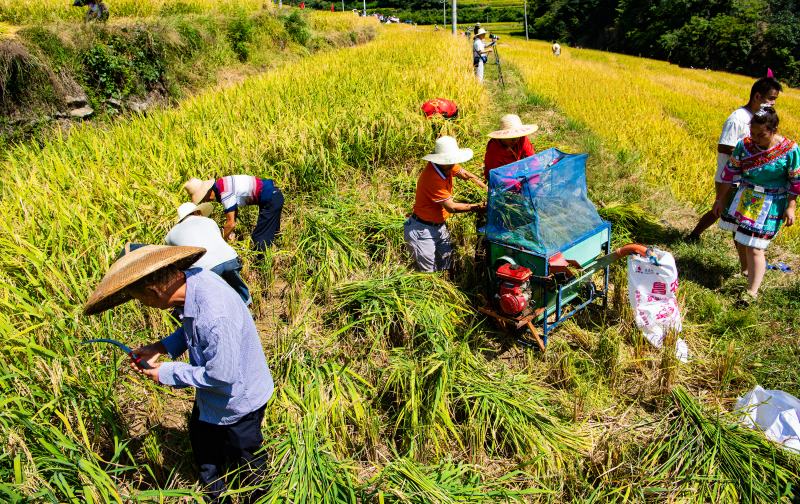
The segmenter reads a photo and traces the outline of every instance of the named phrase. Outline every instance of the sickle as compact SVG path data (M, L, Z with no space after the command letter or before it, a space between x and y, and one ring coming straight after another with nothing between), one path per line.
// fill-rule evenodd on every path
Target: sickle
M142 361L140 357L134 353L132 349L126 345L114 339L99 338L97 339L92 339L82 342L83 344L96 343L107 343L115 346L128 355L139 368L144 369L152 369L151 365L145 361Z

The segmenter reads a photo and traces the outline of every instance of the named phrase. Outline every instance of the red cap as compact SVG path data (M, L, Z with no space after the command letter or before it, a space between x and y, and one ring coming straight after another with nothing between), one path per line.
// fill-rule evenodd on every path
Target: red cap
M428 118L438 114L447 119L451 119L456 117L458 113L458 107L453 101L441 98L437 98L426 101L421 107L422 110Z

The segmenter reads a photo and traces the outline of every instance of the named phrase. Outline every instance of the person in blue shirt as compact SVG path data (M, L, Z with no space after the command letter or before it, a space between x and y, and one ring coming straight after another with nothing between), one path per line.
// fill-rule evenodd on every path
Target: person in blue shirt
M258 476L264 474L265 458L258 453L263 441L261 426L266 405L273 392L273 381L252 316L239 295L219 275L197 268L187 269L205 253L205 249L196 247L146 245L126 252L112 265L85 305L84 314L99 313L133 298L152 308L182 311L181 324L177 330L160 340L134 350L138 357L149 364L149 370L130 364L133 369L157 383L177 388L192 387L196 389L195 402L189 425L189 436L201 479L211 502L226 502L224 475L230 470L243 465L250 466L242 483L252 485ZM174 359L188 352L189 362L159 361L163 355Z

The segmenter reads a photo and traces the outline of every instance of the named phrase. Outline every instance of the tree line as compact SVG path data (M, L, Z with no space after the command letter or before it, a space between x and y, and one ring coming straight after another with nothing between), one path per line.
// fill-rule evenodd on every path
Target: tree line
M534 38L563 41L570 44L662 59L684 66L724 70L752 76L765 76L768 67L773 69L777 78L794 86L800 86L800 2L792 0L609 0L557 0L548 2L534 1L529 3L529 30Z

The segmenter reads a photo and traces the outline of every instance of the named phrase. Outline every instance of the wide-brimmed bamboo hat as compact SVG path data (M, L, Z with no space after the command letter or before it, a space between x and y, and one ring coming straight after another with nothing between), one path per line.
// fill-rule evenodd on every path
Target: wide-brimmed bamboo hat
M212 207L211 203L207 202L199 204L199 205L192 202L185 202L179 206L177 210L178 218L178 222L182 222L185 218L199 210L202 216L207 217L212 213Z
M490 138L505 139L517 138L529 135L537 131L539 126L535 124L523 124L519 116L514 114L507 114L502 117L500 121L500 129L487 134Z
M485 29L481 28L480 27L476 33L475 33L474 37L476 38L487 34L487 32Z
M434 152L423 157L423 160L429 161L436 164L449 165L465 162L469 160L473 157L473 151L468 148L459 148L455 138L448 136L442 136L436 140Z
M141 279L165 267L173 265L182 270L194 263L207 251L199 247L151 245L146 245L135 248L129 244L118 259L111 266L108 271L90 296L84 307L84 314L88 315L97 314L132 299L125 289Z
M184 184L184 188L189 195L193 203L199 204L206 195L211 189L214 184L215 180L207 180L203 181L196 178L191 178Z

